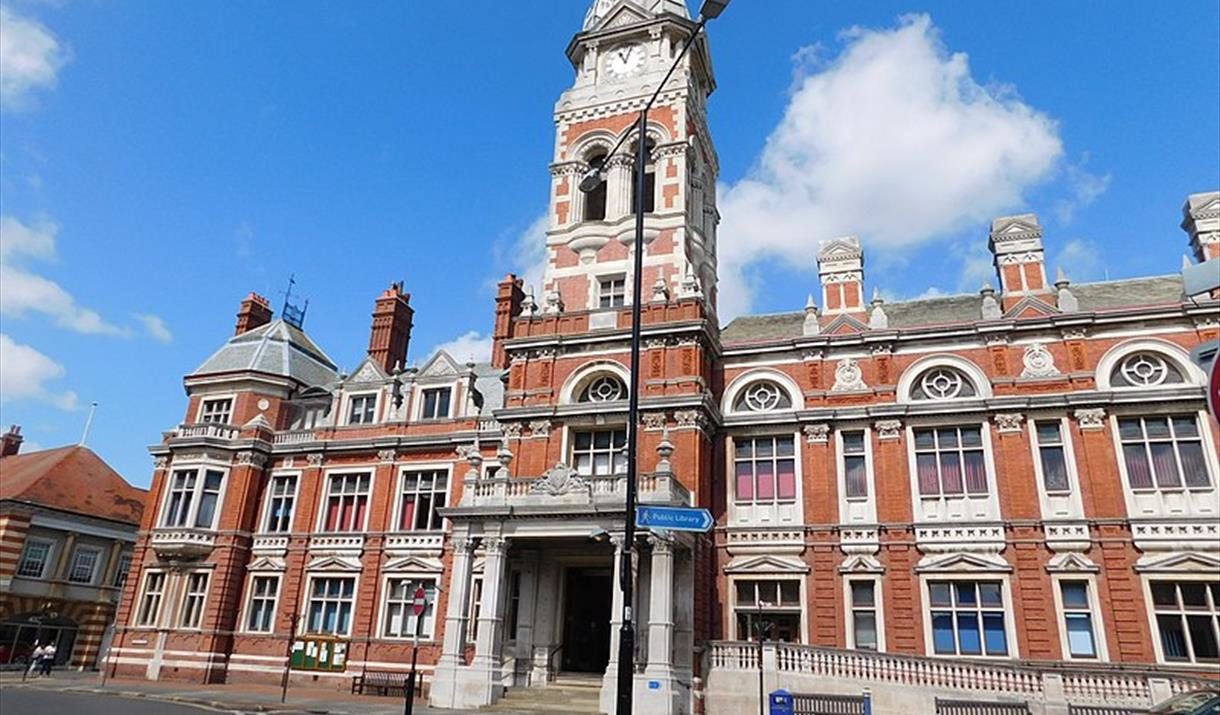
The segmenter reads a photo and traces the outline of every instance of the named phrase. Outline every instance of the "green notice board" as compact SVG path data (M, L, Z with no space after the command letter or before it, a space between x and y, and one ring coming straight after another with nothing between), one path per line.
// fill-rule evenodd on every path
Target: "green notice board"
M293 644L291 663L291 669L302 670L344 671L346 665L348 642L331 637L308 636L296 639Z

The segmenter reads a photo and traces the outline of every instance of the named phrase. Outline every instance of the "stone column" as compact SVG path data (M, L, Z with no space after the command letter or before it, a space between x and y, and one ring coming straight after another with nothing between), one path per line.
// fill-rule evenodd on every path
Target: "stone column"
M634 159L628 154L618 154L607 160L607 197L606 220L613 220L632 213L634 209L631 201Z
M485 555L482 588L475 654L472 666L478 687L475 697L477 702L464 703L465 707L491 704L499 698L501 688L502 632L501 628L507 545L506 539L498 536L483 538L482 544Z
M672 537L653 534L647 538L652 547L649 572L648 636L647 661L642 682L637 682L636 694L640 705L639 712L651 715L670 715L683 711L684 700L682 696L684 689L674 676L673 668L674 602L674 542Z
M457 681L463 665L463 650L466 629L465 610L469 597L473 542L469 537L463 535L452 538L452 558L442 651L436 667L433 686L430 696L430 704L439 707L456 707Z
M622 571L621 564L625 537L621 534L612 534L610 540L614 547L613 553L612 600L610 619L610 634L609 659L604 676L600 697L600 705L602 712L614 712L617 690L618 651L620 646L620 631L622 624L622 592L620 584Z

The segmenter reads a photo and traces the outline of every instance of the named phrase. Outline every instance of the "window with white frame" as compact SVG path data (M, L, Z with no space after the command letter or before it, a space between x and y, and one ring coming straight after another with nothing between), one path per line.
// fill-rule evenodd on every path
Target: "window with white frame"
M1186 381L1180 370L1172 363L1156 353L1146 352L1138 352L1124 358L1111 372L1110 381L1112 387L1148 388L1171 384L1181 384Z
M1211 486L1210 479L1197 418L1192 415L1173 415L1171 416L1125 417L1118 419L1119 434L1129 485L1134 490L1175 489Z
M737 640L748 641L758 640L761 629L766 640L797 643L801 641L802 625L802 613L800 593L800 581L793 579L738 580L734 582L736 633Z
M223 398L219 399L203 399L200 411L200 422L205 423L230 424L232 415L232 404L233 402L231 398Z
M337 532L360 531L364 529L372 475L368 473L344 473L328 475L325 499L325 508L321 530L327 532Z
M43 578L53 546L53 541L29 537L25 543L16 575L31 578Z
M914 429L914 444L920 496L927 497L973 495L981 496L989 494L981 430L979 426L952 426L932 429Z
M175 471L172 475L163 521L164 527L190 527L208 529L214 528L216 509L220 496L223 483L224 472L216 470L204 470L201 479L199 469L184 469Z
M977 390L972 381L963 373L956 369L948 367L934 367L921 374L915 381L911 389L911 400L945 400L977 397Z
M933 652L939 655L988 656L1008 656L1008 643L1002 584L1000 581L928 581L928 591L931 617Z
M208 572L197 572L187 574L186 587L184 593L180 621L180 627L191 629L199 628L202 622L204 604L206 599L209 576Z
M627 395L627 389L622 380L614 375L601 375L590 381L579 396L577 402L608 402L626 399Z
M1214 664L1220 662L1220 581L1155 580L1149 583L1156 623L1160 639L1162 655L1165 661L1201 664Z
M116 588L121 590L125 586L132 563L132 552L124 552L120 554L117 565L113 577L112 585Z
M418 633L421 639L428 640L433 638L435 623L435 604L437 591L436 580L432 578L389 578L386 584L386 602L384 615L383 636L389 638L404 638L413 637ZM420 587L424 589L426 604L422 617L415 616L413 605L415 592Z
M792 399L787 390L771 380L759 380L741 390L734 402L733 409L738 412L766 412L784 409L791 409L793 405Z
M100 548L83 545L78 545L74 551L68 574L68 581L80 584L92 584L96 571L102 552Z
M437 388L427 388L422 390L421 419L444 419L450 417L450 407L452 387L439 387Z
M345 635L349 633L354 600L355 577L315 577L311 584L308 608L307 628L309 633L318 634Z
M443 519L437 511L447 505L448 474L446 470L428 470L424 471L406 471L402 473L399 509L399 531L423 530L440 530L443 525Z
M879 647L877 580L870 579L849 579L852 639L852 646L859 650L878 651Z
M143 594L141 598L136 621L136 626L155 626L159 617L166 581L166 574L162 572L148 572L145 578Z
M844 494L848 499L859 498L866 498L868 494L868 476L865 432L861 430L841 432L842 452L842 465L844 485Z
M599 303L599 308L612 308L623 307L625 304L625 278L621 276L599 278L599 289L598 293Z
M375 420L375 412L377 397L375 393L352 395L349 399L348 424L352 425L365 424L372 424Z
M1068 454L1062 431L1062 425L1059 420L1035 421L1035 434L1044 488L1047 493L1063 493L1071 491L1068 467Z
M250 598L247 610L247 630L253 632L270 632L274 630L274 619L280 579L278 575L256 575L251 579Z
M1098 659L1098 651L1092 605L1090 582L1086 580L1072 580L1064 579L1058 581L1062 607L1065 637L1069 657L1076 659Z
M734 439L734 462L735 498L738 503L768 503L796 500L796 474L795 439L791 434L781 436L743 437Z
M263 531L272 533L287 532L291 530L297 487L297 475L273 475L268 490L268 503L266 520Z
M573 432L572 463L579 474L586 476L602 476L625 473L627 465L626 458L626 429L585 430Z
M468 643L475 643L477 639L483 589L483 579L481 575L474 575L471 580L470 597L467 607L467 619L466 638Z

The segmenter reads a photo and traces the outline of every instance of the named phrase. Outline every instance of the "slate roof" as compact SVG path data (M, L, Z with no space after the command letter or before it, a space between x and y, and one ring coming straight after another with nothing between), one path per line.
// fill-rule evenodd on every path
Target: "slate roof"
M1078 299L1080 311L1086 312L1110 310L1128 307L1175 304L1184 300L1181 275L1170 275L1090 283L1070 284L1069 289ZM883 306L890 329L895 329L974 322L981 320L981 298L977 293L903 301L887 302ZM804 311L740 317L735 319L721 330L721 339L724 344L765 342L802 337Z
M41 505L65 511L138 525L142 516L148 491L130 485L91 449L81 446L68 446L0 458L0 500L13 500Z
M251 371L288 377L308 386L334 384L338 379L337 366L303 331L278 318L268 324L234 336L188 376L193 377L212 374Z

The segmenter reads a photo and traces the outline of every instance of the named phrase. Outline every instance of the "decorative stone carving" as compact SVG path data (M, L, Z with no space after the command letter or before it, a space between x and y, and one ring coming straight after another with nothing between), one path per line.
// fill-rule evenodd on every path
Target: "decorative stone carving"
M830 430L830 426L826 424L812 424L810 425L805 425L802 430L808 443L812 444L817 443L827 443Z
M500 466L496 472L496 478L506 479L510 478L509 467L514 457L513 453L508 448L506 443L502 443L496 454L496 458Z
M1065 340L1077 340L1084 339L1087 334L1087 329L1083 327L1078 327L1074 328L1066 328L1060 331L1061 337Z
M674 413L675 420L679 428L694 428L703 429L707 423L707 418L700 410L679 410Z
M251 451L242 451L237 453L236 458L237 464L251 466L258 468L263 467L267 460L267 456L259 452Z
M877 433L880 440L891 440L900 438L902 433L902 422L895 419L893 420L880 420L874 423L874 428Z
M658 276L652 287L652 292L651 301L654 303L666 303L669 299L669 291L667 286L663 277Z
M667 426L663 426L662 429L661 439L656 448L659 459L655 470L660 473L672 473L672 466L670 462L670 458L676 449L669 438L669 430Z
M503 436L507 439L519 439L523 431L523 423L513 422L511 423L504 423L501 428Z
M888 328L888 317L883 308L884 301L881 296L878 289L875 289L871 303L871 307L869 315L869 329L883 330Z
M323 462L323 454L319 453L312 453L307 455L307 464L311 467L320 467Z
M665 428L667 421L667 414L664 412L647 412L642 414L642 420L646 430L654 431Z
M643 341L643 347L646 349L662 349L667 345L668 341L666 338L648 338Z
M588 484L578 475L577 470L560 461L530 485L530 493L551 495L556 496L577 492L588 493L590 488Z
M165 469L169 465L169 458L164 456L160 456L155 458L154 466L155 470L161 470Z
M650 532L646 538L654 553L665 554L673 552L674 538L672 535L659 534L655 532Z
M1008 337L1006 335L998 334L987 335L985 339L985 344L989 347L1002 347L1008 345L1009 341Z
M805 315L802 327L802 336L817 336L820 332L820 324L818 314L818 308L811 293L809 293L805 307Z
M1076 297L1071 291L1069 287L1070 283L1061 267L1057 271L1057 276L1054 284L1057 290L1057 306L1061 312L1067 313L1079 311L1079 303Z
M377 457L379 462L384 464L389 463L393 463L397 457L396 450L390 449L378 450Z
M683 298L702 298L703 296L700 283L698 279L695 275L692 266L688 265L684 276L680 285L679 296Z
M497 536L484 536L481 540L481 546L486 555L494 555L501 556L507 551L507 539Z
M562 312L564 307L562 299L559 292L552 290L547 293L545 297L545 303L543 310L543 314L557 314Z
M871 346L871 353L875 356L887 356L892 354L893 346L889 343L879 343Z
M1090 408L1086 409L1078 409L1073 413L1079 425L1081 430L1099 430L1104 429L1106 412L1103 408Z
M1061 373L1055 365L1053 356L1044 344L1039 341L1026 347L1023 356L1023 362L1024 368L1020 377L1032 377L1037 378L1054 376Z
M993 416L993 419L1000 433L1018 433L1022 431L1022 427L1025 419L1024 415L1020 413L1000 413Z
M539 437L544 438L549 436L552 425L550 421L545 419L543 420L534 420L530 422L530 429L532 437Z
M868 389L862 378L862 372L857 361L851 358L843 358L838 363L835 370L835 381L831 389L832 392L855 391Z
M557 353L555 348L538 348L533 353L533 357L537 359L544 360L555 358Z

